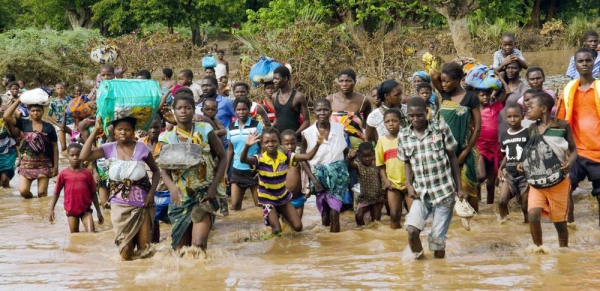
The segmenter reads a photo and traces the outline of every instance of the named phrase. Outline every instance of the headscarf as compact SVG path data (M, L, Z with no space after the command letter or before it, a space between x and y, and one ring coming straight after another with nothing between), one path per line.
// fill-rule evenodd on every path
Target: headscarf
M424 80L425 82L430 83L432 81L430 76L427 72L423 71L417 71L414 73L413 74L411 79L414 80L415 77L417 76Z

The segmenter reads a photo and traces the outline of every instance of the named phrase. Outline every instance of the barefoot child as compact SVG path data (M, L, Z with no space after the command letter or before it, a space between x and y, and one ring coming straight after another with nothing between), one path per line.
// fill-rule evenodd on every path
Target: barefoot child
M528 193L528 185L525 177L517 171L517 166L520 161L529 137L529 131L520 124L523 118L523 112L521 106L516 103L510 103L506 109L506 121L509 128L506 132L503 132L500 139L502 150L505 156L498 170L498 177L501 182L499 196L499 218L501 222L505 221L509 213L508 208L509 199L516 197L520 200L524 218L524 223L528 223L527 209Z
M553 222L558 233L559 247L568 247L568 233L567 226L568 202L570 183L567 176L571 167L576 160L578 155L577 149L569 123L563 120L551 118L551 111L555 103L552 97L546 93L535 93L529 101L529 108L530 118L537 121L529 127L530 140L525 148L525 157L519 168L524 171L527 180L530 185L528 201L528 210L530 230L534 244L540 247L543 243L540 219L542 215L547 216Z
M455 198L455 192L459 199L463 199L467 197L462 191L458 161L454 153L454 149L457 145L450 129L443 120L427 120L426 102L420 98L411 98L408 107L408 117L410 125L402 129L398 139L403 142L398 144L398 159L404 162L404 166L406 173L406 186L408 195L414 199L410 211L406 217L405 227L408 233L409 246L416 259L423 259L423 249L420 239L420 234L424 227L429 216L433 214L432 229L428 237L430 251L434 251L435 258L445 258L446 235L452 218Z
M402 206L406 197L406 182L403 162L397 158L398 144L398 135L401 125L404 121L400 112L396 109L387 109L384 114L384 121L388 134L380 137L375 148L376 154L376 166L379 168L383 186L387 191L387 197L390 208L390 220L392 229L397 229L401 227L400 223L402 211ZM411 208L412 199L406 199L407 209Z
M64 208L66 212L71 233L79 232L79 226L80 220L83 224L86 232L95 232L91 206L93 204L96 210L99 224L103 223L104 219L99 206L98 197L96 194L96 184L91 172L81 166L81 161L79 157L83 145L72 143L67 147L67 152L69 163L69 167L64 169L59 173L56 184L53 199L51 204L49 221L53 223L55 219L54 208L60 196L60 192L64 189Z
M286 187L292 194L291 202L294 207L298 213L300 218L302 218L303 214L304 205L307 199L302 192L301 171L308 171L308 164L306 164L306 161L302 161L299 165L293 166L291 164L287 173ZM286 153L295 153L297 144L295 131L291 130L286 130L281 133L281 145L285 152Z
M292 194L286 187L286 180L288 171L290 166L295 167L298 161L305 161L313 158L323 141L323 137L319 137L317 144L308 154L296 154L292 151L285 154L279 150L279 132L271 127L263 129L260 140L262 145L262 152L253 156L248 156L249 148L259 142L259 138L256 131L249 135L246 140L246 144L240 156L240 161L248 165L257 171L259 179L258 195L259 203L263 205L263 221L266 225L271 226L273 235L281 232L281 226L278 218L280 213L288 221L293 229L298 232L303 228L301 220L291 203Z
M359 145L358 150L359 161L354 160L358 152L351 150L348 155L348 166L358 170L358 174L360 186L360 193L356 198L357 207L355 216L355 220L358 226L364 225L364 215L369 211L372 221L380 221L384 199L385 192L382 186L379 170L374 164L375 152L370 142L364 142Z

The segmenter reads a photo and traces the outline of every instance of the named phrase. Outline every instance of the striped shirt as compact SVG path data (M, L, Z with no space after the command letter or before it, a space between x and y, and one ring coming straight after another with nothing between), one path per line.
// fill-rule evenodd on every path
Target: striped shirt
M252 168L257 170L259 178L258 193L258 197L259 203L277 206L287 203L292 197L291 193L286 187L286 177L290 166L296 166L295 153L291 152L285 154L282 152L278 151L277 156L274 160L265 152L254 156L256 160L256 164L251 166Z
M574 55L570 60L567 70L566 75L567 76L571 79L579 79L580 77L579 73L576 68L575 66ZM599 53L594 62L594 64L592 70L592 76L595 78L600 78L600 53Z
M256 120L249 118L241 129L239 125L239 119L234 122L228 125L227 139L233 148L234 153L233 162L233 168L240 170L250 170L250 166L246 164L240 162L240 156L245 146L248 136L255 132L262 133L262 124ZM259 148L258 143L249 147L248 152L248 156L252 156L258 154Z
M455 193L456 186L453 178L450 161L446 151L453 151L457 144L450 129L444 121L435 122L433 121L428 121L428 126L421 138L417 137L412 128L412 126L401 128L399 135L398 150L398 158L402 161L410 163L414 176L413 187L422 200L427 194L434 205Z

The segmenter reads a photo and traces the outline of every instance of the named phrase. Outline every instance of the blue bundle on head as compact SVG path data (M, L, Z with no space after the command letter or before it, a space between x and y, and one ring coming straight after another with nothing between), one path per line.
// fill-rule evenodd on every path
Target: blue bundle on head
M493 69L486 66L477 66L470 70L465 78L465 83L469 86L475 89L486 90L497 90L501 88L502 84L499 78L495 73Z

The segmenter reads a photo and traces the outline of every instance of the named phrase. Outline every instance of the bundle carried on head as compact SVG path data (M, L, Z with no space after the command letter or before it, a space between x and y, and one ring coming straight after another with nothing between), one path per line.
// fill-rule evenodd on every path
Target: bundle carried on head
M97 47L91 51L90 56L91 60L96 63L101 64L108 64L113 63L117 60L118 56L117 48L115 46L111 45L102 45L98 47Z
M35 88L37 89L28 90L22 93L19 98L22 104L29 105L35 104L45 106L49 104L49 95L46 91L41 88Z
M119 80L109 80L101 82L98 88L97 111L97 116L102 116L103 126L105 129L112 121L128 117L132 117L136 119L136 129L149 130L161 100L160 87L157 81L149 80L117 79Z
M502 84L499 78L495 73L493 69L486 66L481 65L473 68L468 72L465 78L465 83L469 86L475 89L486 90L497 90L501 88Z
M478 59L470 57L458 57L454 59L453 58L453 62L458 63L463 69L464 74L467 75L473 68L486 65L483 62Z
M261 56L259 60L250 70L249 77L252 81L254 87L259 86L257 85L261 83L272 82L273 80L273 71L282 64L270 58L265 56Z

